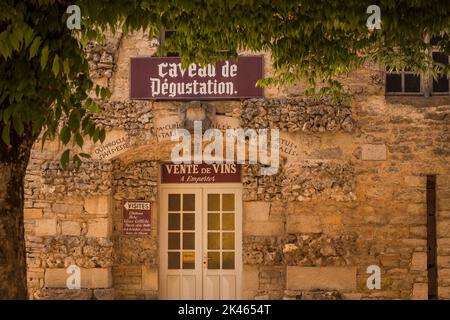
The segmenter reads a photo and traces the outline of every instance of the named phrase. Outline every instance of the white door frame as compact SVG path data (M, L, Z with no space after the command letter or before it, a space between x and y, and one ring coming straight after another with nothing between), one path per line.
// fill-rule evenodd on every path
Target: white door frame
M196 215L201 216L201 219L196 219L196 230L200 230L196 234L196 249L195 262L196 268L188 271L186 273L194 272L197 276L196 295L196 299L202 299L205 295L205 279L207 270L205 261L206 245L207 220L206 203L206 191L216 190L220 192L224 193L228 190L235 193L235 270L231 272L236 275L236 299L241 299L242 291L241 283L242 275L242 219L243 221L242 183L216 183L194 184L181 184L169 183L159 185L159 226L159 296L163 299L167 299L167 285L165 282L170 272L167 265L167 252L168 210L166 201L162 201L169 192L178 193L200 193L202 201L195 208ZM200 272L198 268L201 270L201 276L196 273ZM227 270L220 270L226 274ZM198 223L203 224L198 227ZM186 270L183 270L184 275Z

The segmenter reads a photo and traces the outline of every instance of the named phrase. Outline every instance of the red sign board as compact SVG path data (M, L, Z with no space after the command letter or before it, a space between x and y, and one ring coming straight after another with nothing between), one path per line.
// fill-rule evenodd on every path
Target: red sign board
M223 163L215 164L183 164L163 163L161 166L161 183L241 183L241 165L233 163L231 164Z
M126 235L143 236L147 236L151 235L151 202L143 201L126 201L123 205L123 234Z
M263 97L263 89L256 86L256 82L263 77L263 56L242 56L236 61L229 60L203 66L196 64L191 64L184 70L181 65L181 59L177 57L135 57L130 59L130 99L138 99L179 100L208 100L250 98Z

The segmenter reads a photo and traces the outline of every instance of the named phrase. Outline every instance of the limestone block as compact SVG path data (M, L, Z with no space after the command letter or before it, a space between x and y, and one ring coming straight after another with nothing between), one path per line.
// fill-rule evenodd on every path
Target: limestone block
M286 286L288 290L302 290L325 289L339 290L344 292L355 291L356 289L356 267L307 267L287 266L287 281Z
M439 269L440 268L450 268L450 256L438 256L438 260L437 260Z
M61 224L61 231L62 235L76 236L80 236L81 232L81 226L79 222L75 221L62 221Z
M448 199L438 199L438 210L450 210L450 198Z
M427 238L427 227L425 226L413 226L415 227L410 227L409 232L409 236L413 238L421 238L423 239Z
M411 266L411 270L422 271L426 271L427 269L427 253L423 252L414 252L412 258Z
M101 219L96 219L88 222L88 230L86 236L89 237L96 237L107 238L111 236L112 228L112 226L111 219L107 218L103 218Z
M361 211L365 215L374 215L375 213L375 209L372 207L368 206L364 206Z
M149 290L151 291L144 291L144 299L147 300L157 300L158 298L158 293L157 291L153 291Z
M362 145L362 160L368 161L369 160L382 161L387 159L387 154L386 145L382 144L366 144Z
M407 206L407 210L408 214L412 214L417 215L421 214L425 215L426 213L426 207L425 203L421 204L408 204Z
M450 238L446 238L442 237L443 238L438 238L437 240L438 248L443 247L450 247Z
M52 208L55 213L74 214L81 214L83 210L83 206L80 204L72 204L60 203L56 203L52 205Z
M44 279L45 287L50 288L67 288L67 284L66 284L69 274L68 274L66 269L64 268L49 268L45 270L45 275Z
M441 279L450 279L450 269L448 268L443 268L439 270L438 271L438 275L441 281Z
M413 203L424 203L426 200L426 194L424 190L408 189L404 188L406 189L401 189L400 191L396 191L394 192L394 196L395 200L408 202Z
M342 224L342 215L326 215L328 216L324 216L321 220L323 225L324 225L327 227L332 227L341 226Z
M308 215L290 214L287 218L286 229L287 227L287 233L319 233L323 231L323 225L318 216L314 215Z
M253 201L249 202L244 202L244 216L246 220L251 221L268 221L269 217L270 209L270 202L258 201Z
M96 196L92 197L89 197L85 198L84 203L84 207L85 211L91 214L106 215L110 214L112 211L112 201L110 196Z
M255 291L242 291L242 296L240 297L244 300L254 300L255 298Z
M53 152L57 152L60 150L61 144L61 143L59 139L55 139L51 140L47 139L44 144L43 149L43 150Z
M158 271L156 267L154 267L142 266L142 290L155 291L159 290L158 289Z
M439 286L438 289L438 293L439 299L450 299L450 287L443 287Z
M35 299L42 300L92 300L92 290L88 289L67 289L43 288L36 297L34 296Z
M285 214L286 212L286 207L284 202L276 200L275 201L271 201L270 206L270 215L272 219L275 216L280 216Z
M427 300L428 298L428 285L425 283L415 283L413 286L412 297L410 297L414 300Z
M88 288L112 288L112 275L111 268L92 268L90 269L82 269L82 287L83 285L83 276L86 282L85 286Z
M27 208L25 209L24 210L24 219L39 219L43 217L43 209L31 208Z
M114 300L115 298L115 290L113 289L94 289L93 292L94 298L97 300Z
M437 227L438 233L438 237L444 237L450 234L450 221L441 221L443 222L438 222Z
M412 247L421 247L426 248L427 242L427 240L423 239L404 239L400 240L406 245Z
M259 271L257 266L251 265L245 265L243 266L242 279L242 291L255 291L259 289Z
M437 176L436 183L437 181L437 190L442 190L450 188L450 175L443 174L439 174L441 175Z
M38 219L40 220L36 220L35 231L35 235L38 236L52 236L56 235L56 228L57 224L56 219Z
M248 222L244 222L244 235L263 236L278 236L284 234L284 222L274 222L270 221L262 222L250 222L246 221Z
M408 187L421 187L426 188L426 181L425 176L406 176L404 177L405 185Z
M81 288L112 288L112 275L111 268L81 268L80 273L80 282ZM67 268L49 268L45 270L45 288L67 288L67 278L72 275L67 272Z
M361 300L362 296L362 294L360 293L346 293L344 294L343 295L343 300Z

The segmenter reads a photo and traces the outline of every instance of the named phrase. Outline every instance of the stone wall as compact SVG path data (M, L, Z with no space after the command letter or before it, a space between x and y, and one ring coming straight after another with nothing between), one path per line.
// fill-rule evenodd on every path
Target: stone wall
M295 152L284 154L279 172L273 176L261 176L258 165L244 165L243 184L243 254L242 295L248 299L421 299L427 298L426 223L426 175L437 174L439 297L450 300L450 98L390 97L384 97L382 67L368 65L341 79L352 98L351 105L334 104L327 101L314 101L301 96L303 84L265 88L266 99L212 102L219 115L236 118L244 128L279 127L281 137L295 146ZM133 101L128 100L129 57L141 55L153 55L157 43L140 34L110 36L105 46L93 44L88 53L95 83L108 86L113 95L94 119L107 129L107 140L127 139L128 145L110 157L85 160L79 172L59 168L59 158L64 148L58 141L47 141L42 150L40 140L34 146L25 181L25 220L30 297L34 299L68 298L91 299L158 299L159 234L158 225L158 186L159 162L170 160L170 142L157 140L155 127L158 121L178 114L179 102ZM122 208L124 200L153 201L152 230L149 237L122 236ZM82 290L65 289L66 267L74 263L82 268ZM369 290L366 286L368 265L378 265L382 271L381 290ZM99 145L87 143L83 150L94 155ZM266 75L271 75L270 56L265 54Z
M145 134L153 133L153 113L149 111L149 106L147 102L135 101L109 101L101 103L102 112L98 114L94 114L92 118L94 121L107 130L117 129L121 129L126 131L128 135L132 136L134 139L137 136L145 139Z
M325 131L312 140L308 138L309 132L299 133L296 140L300 145L304 140L308 145L306 151L295 159L306 158L304 163L310 163L314 160L309 158L313 150L325 150L320 155L329 155L329 162L317 158L318 163L336 163L334 159L345 160L345 164L325 175L321 169L312 175L309 167L291 164L296 169L285 177L256 177L258 170L251 171L252 180L245 176L246 200L255 200L247 202L244 208L244 259L250 266L248 278L253 279L245 291L248 297L280 298L283 288L287 299L305 291L305 284L310 290L339 289L344 298L388 299L397 298L427 298L426 214L425 193L427 174L436 174L438 183L438 232L439 298L448 299L447 263L448 245L447 215L449 192L449 171L447 150L449 145L449 121L444 114L448 114L449 106L416 106L405 104L412 98L404 98L401 103L391 103L378 96L359 97L353 106L353 115L356 126L353 133L329 137ZM336 278L336 266L356 271L356 281L353 287L338 288L339 284L327 288L324 283L324 277ZM382 271L382 290L367 290L366 285L366 268L373 264L380 266ZM267 285L269 270L273 271L269 283L281 283L274 274L288 271L285 286ZM304 277L311 270L306 268L321 268L319 273ZM283 195L281 184L283 180L289 181ZM305 182L294 187L293 181L298 179ZM326 185L342 186L329 188L332 192L327 192ZM295 279L302 279L301 286ZM292 265L297 267L289 272ZM283 176L285 167L279 175Z
M287 201L303 201L320 198L335 199L338 201L348 201L355 198L354 192L355 188L355 178L352 165L342 161L328 160L303 160L296 163L291 163L287 165L282 165L277 174L273 175L260 175L260 165L247 165L244 174L243 182L244 188L244 199L249 201L254 200L264 200L269 201L273 199Z
M158 290L158 238L157 227L158 223L156 205L152 209L153 214L152 221L152 233L150 237L134 237L122 235L122 207L125 200L143 200L155 202L157 198L157 193L158 163L155 161L146 161L127 163L116 160L114 163L114 207L113 216L114 228L113 237L115 257L113 272L115 293L118 299L153 299L157 298Z
M353 124L351 107L335 103L329 101L319 100L291 98L273 98L271 99L250 99L243 102L241 108L241 126L244 128L277 128L284 131L295 132L301 131L314 133L328 131L333 132L341 130L347 132L352 131L354 124Z

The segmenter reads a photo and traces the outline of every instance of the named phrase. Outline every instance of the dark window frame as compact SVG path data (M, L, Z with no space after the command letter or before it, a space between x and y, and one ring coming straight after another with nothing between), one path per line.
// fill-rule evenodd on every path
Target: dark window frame
M443 92L434 91L434 81L433 77L425 79L423 74L419 74L420 88L420 92L405 92L405 75L414 74L413 72L403 70L399 71L394 70L391 73L387 70L385 70L384 80L385 80L384 84L385 96L423 96L427 97L434 96L450 96L450 76L447 77L448 81L448 85L449 89ZM391 75L401 75L401 91L388 91L387 89L388 77ZM430 53L431 58L433 59L433 53L439 52L439 50L432 50ZM449 65L450 65L450 56L447 56Z
M176 29L167 29L161 28L160 30L159 37L160 57L179 57L179 53L175 52L165 52L165 42L166 38L167 38L176 31ZM168 36L167 37L168 32L170 35Z
M434 80L435 79L431 78L431 83L430 94L434 96L446 96L450 95L450 76L447 76L448 89L449 90L444 92L434 91ZM435 53L443 53L437 50L433 50L431 53L432 55ZM447 62L450 66L450 56L447 56ZM433 55L432 58L433 60Z
M404 70L397 71L395 70L391 72L385 70L385 95L388 96L422 96L425 94L423 77L420 73L420 75L415 74L415 73L410 71ZM409 92L405 91L405 75L410 75L419 76L420 88L418 92ZM401 77L401 91L387 91L387 87L388 77L388 76L392 75L400 75Z

